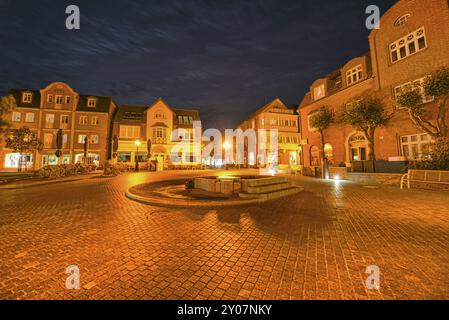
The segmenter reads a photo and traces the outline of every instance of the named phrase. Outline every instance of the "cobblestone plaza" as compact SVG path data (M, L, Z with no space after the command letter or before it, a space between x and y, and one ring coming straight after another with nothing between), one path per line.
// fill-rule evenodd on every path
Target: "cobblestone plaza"
M382 299L449 299L449 196L443 192L364 186L348 182L323 181L300 177L295 178L306 189L300 194L263 204L226 208L177 209L149 206L128 199L123 195L129 187L145 182L186 178L199 173L181 171L166 173L131 173L113 178L88 178L77 181L16 189L0 189L2 200L0 213L0 298L5 299ZM365 285L366 267L377 265L381 270L380 290L368 290ZM66 290L66 267L76 265L80 268L81 290Z

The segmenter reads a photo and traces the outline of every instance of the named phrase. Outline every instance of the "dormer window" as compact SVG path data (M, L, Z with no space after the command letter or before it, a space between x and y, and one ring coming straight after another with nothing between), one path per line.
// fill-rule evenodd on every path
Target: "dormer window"
M362 69L362 65L358 65L358 66L354 68L347 71L346 74L347 84L348 86L356 83L362 80L363 76Z
M394 24L397 27L399 27L405 24L409 18L410 18L411 14L406 14L398 18Z
M97 99L95 98L88 98L87 105L88 107L95 108L97 103Z
M29 92L26 92L22 94L22 102L25 103L30 103L32 102L33 94Z
M314 100L317 100L323 98L325 95L325 88L324 84L323 84L314 88Z

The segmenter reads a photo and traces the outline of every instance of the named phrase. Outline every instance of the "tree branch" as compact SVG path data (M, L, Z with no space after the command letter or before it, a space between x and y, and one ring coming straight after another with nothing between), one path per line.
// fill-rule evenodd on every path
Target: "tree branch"
M436 138L438 137L438 130L435 126L431 125L430 128L426 127L426 121L424 121L419 117L414 114L411 109L407 110L409 111L410 118L415 125L419 128L433 137ZM432 131L433 128L436 131Z
M445 97L440 99L439 104L439 112L437 120L438 126L438 130L440 134L440 136L445 137L446 137L447 133L446 114L447 114L447 101L448 99L449 98Z

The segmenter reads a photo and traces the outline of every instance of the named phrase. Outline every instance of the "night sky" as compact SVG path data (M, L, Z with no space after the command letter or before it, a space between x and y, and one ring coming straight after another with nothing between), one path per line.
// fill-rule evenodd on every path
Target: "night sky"
M243 1L143 0L87 0L83 1L0 0L0 94L6 94L10 88L40 89L53 81L65 81L80 93L112 96L118 104L151 104L157 97L163 97L172 107L200 109L205 127L232 128L268 101L279 96L287 105L299 103L313 81L334 70L353 57L368 52L368 31L365 27L365 7L376 3L384 13L396 0L294 0ZM81 13L81 30L70 31L65 28L65 7L71 4L79 5Z

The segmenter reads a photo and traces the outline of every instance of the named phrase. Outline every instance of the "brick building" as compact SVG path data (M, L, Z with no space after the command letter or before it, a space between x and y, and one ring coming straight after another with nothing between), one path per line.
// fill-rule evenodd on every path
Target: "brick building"
M117 161L127 163L134 166L137 158L139 162L147 162L147 144L150 139L151 143L151 160L157 161L157 169L160 171L169 168L185 166L196 166L201 164L201 160L198 154L198 150L194 150L193 137L194 121L200 121L199 111L191 109L180 109L172 108L161 98L149 106L138 106L124 105L120 107L118 112L114 119L113 130L113 136L117 136L119 142L119 146L117 154ZM201 129L198 134L201 136Z
M280 99L275 99L264 106L251 115L242 123L237 127L244 132L249 129L253 129L259 137L259 130L266 130L268 135L271 130L278 130L278 164L281 169L295 168L300 164L300 144L299 121L299 116L296 111L296 107L292 108L288 108ZM270 146L270 137L267 136L266 141L267 147L267 154L255 154L249 151L247 145L245 149L245 164L252 166L259 165L263 156L265 159L265 163L271 163L269 154ZM255 147L258 153L258 147ZM244 141L247 144L247 140Z
M302 144L305 167L320 166L320 144L319 133L309 125L310 116L323 105L333 109L338 119L350 104L367 95L376 95L381 99L387 112L394 112L393 117L386 126L378 129L375 138L375 151L377 159L396 161L416 159L425 159L429 154L429 148L432 138L417 128L409 118L407 110L396 108L394 101L396 96L406 85L422 83L426 76L444 66L449 67L449 2L445 0L401 0L383 15L380 22L380 29L372 31L369 37L370 50L369 54L353 59L340 69L314 82L300 105ZM331 164L337 165L344 162L349 166L352 161L366 160L368 155L368 145L363 133L355 131L352 127L339 123L331 126L325 134L325 153ZM435 119L434 115L437 110L435 99L423 96L423 101L429 108L428 120Z
M82 162L84 155L84 139L88 136L89 142L88 161L98 164L110 157L111 120L118 108L112 98L93 95L82 95L78 93L67 84L60 82L55 82L40 90L14 89L9 93L14 96L17 106L6 118L13 128L28 127L37 134L38 139L44 143L43 152L26 155L27 161L22 161L30 169L38 169L46 165L53 165L59 162L55 155L56 149L56 136L59 129L63 131L63 143L61 163L70 164ZM12 151L5 148L3 138L0 148L0 170L17 170L20 156Z

